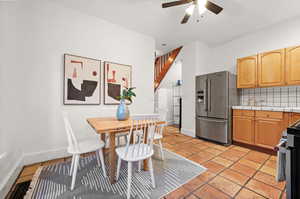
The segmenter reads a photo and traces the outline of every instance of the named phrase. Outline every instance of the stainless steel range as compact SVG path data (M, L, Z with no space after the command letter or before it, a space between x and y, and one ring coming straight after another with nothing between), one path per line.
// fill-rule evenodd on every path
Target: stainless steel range
M217 142L224 144L232 144L232 114L231 107L238 104L238 92L236 86L236 76L232 74L227 71L213 73L196 77L196 136L202 138Z
M300 170L299 172L300 164L300 121L299 121L294 124L288 128L287 132L286 153L286 183L287 199L299 199L300 197Z

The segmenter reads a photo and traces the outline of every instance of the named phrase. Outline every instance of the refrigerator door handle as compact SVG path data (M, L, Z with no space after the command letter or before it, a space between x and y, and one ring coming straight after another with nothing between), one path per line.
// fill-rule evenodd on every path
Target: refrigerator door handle
M205 112L209 111L208 110L208 93L207 95L208 89L208 81L206 78L206 83L204 91L204 98Z
M211 81L212 80L208 79L208 85L207 83L208 87L208 95L207 99L208 103L208 112L212 111L211 110Z
M223 123L227 122L227 120L223 120L211 119L207 119L199 117L197 119L204 121L211 122Z

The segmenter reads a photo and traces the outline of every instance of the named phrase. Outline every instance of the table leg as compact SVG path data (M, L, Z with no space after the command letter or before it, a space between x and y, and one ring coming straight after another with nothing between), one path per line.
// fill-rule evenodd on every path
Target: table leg
M101 135L101 140L104 142L106 142L106 135L107 134L103 133Z
M101 139L105 144L104 148L106 148L107 144L106 134L104 133L101 134Z
M143 168L146 172L147 171L149 170L148 163L148 159L145 159L143 162ZM144 129L145 133L145 137L147 143L148 139L147 141L148 133L148 128L146 128Z
M111 184L114 184L115 182L116 166L116 154L115 147L116 149L115 142L115 133L111 133L109 134L110 140L110 146L109 159L110 165L109 176Z

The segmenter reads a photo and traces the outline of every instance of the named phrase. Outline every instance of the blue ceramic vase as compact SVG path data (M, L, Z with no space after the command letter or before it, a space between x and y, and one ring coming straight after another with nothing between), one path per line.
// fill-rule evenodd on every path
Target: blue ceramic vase
M121 121L126 120L129 118L129 110L126 104L125 100L122 99L120 102L120 103L117 109L117 113L116 115L117 119Z

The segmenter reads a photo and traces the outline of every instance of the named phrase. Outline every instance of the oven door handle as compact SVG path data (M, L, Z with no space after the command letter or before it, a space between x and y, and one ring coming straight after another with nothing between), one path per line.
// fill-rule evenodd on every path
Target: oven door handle
M274 147L274 149L276 152L279 151L280 148L285 148L286 144L287 141L285 140L283 140L279 142L279 144Z

